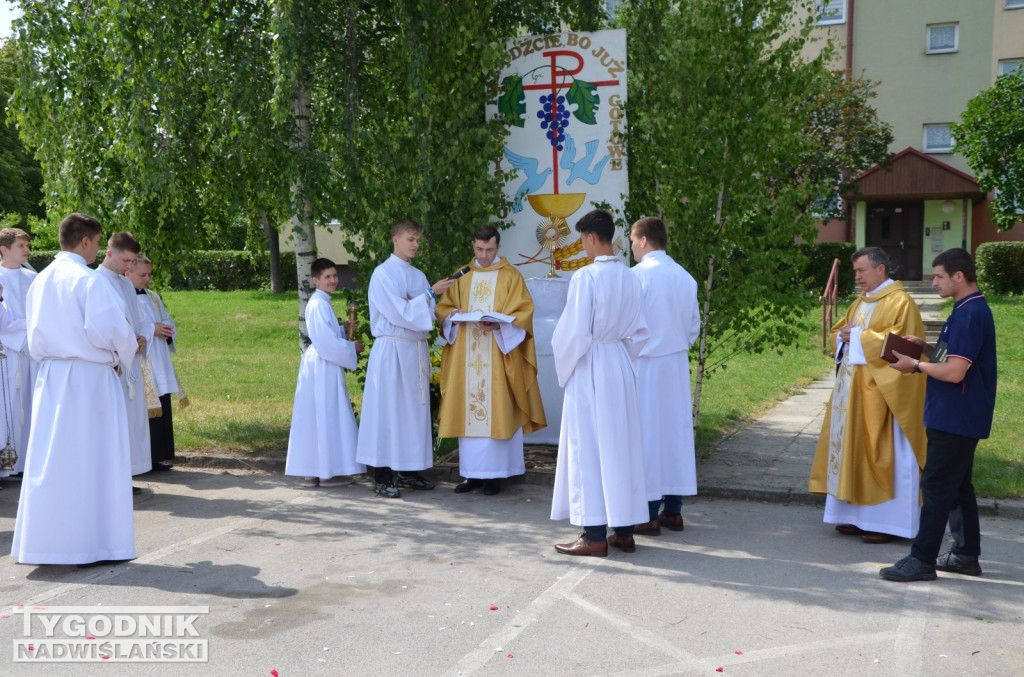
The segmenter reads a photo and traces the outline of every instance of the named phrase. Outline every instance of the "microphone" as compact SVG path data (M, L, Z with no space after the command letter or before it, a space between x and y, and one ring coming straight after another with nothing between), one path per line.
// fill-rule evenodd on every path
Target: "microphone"
M470 272L471 266L468 265L458 271L452 276L447 279L451 280L455 280L461 277Z

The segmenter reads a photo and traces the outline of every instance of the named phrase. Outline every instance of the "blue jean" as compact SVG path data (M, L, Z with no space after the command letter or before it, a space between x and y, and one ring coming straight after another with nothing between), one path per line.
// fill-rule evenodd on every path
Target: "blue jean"
M934 565L939 554L948 521L954 540L953 552L973 558L980 555L980 527L977 503L972 481L973 458L979 440L929 428L927 432L928 443L926 463L921 475L920 486L923 498L919 530L911 549L911 555L925 564Z
M667 495L663 497L665 506L664 511L667 515L681 515L682 495ZM649 506L649 514L652 521L658 518L662 500L653 500L648 502Z

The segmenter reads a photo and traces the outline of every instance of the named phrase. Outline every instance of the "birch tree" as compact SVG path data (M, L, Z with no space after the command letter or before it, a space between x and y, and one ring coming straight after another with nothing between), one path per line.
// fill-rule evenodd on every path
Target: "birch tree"
M630 98L627 106L630 188L626 220L657 214L669 224L669 252L701 282L699 295L702 323L697 353L694 421L696 426L705 376L724 365L733 354L783 348L797 339L796 321L804 310L798 275L805 263L793 244L797 239L814 240L814 200L834 189L845 163L826 158L820 135L814 133L816 101L832 81L826 67L831 52L827 44L816 59L801 58L812 28L811 3L785 0L745 0L731 3L718 0L636 0L625 4L618 18L631 35L644 37L629 40Z

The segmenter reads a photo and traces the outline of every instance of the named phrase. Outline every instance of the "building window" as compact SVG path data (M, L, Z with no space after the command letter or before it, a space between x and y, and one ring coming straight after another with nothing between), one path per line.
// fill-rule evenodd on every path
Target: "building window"
M818 0L817 7L819 18L816 25L832 25L845 23L846 0Z
M927 31L926 53L931 54L958 52L958 23L948 23L942 24L928 25Z
M948 123L941 124L928 124L924 125L923 143L923 150L927 153L950 153L952 149L952 139L950 127Z
M1004 5L1004 9L1024 9L1024 0L1005 0Z
M1024 59L1011 59L1009 60L1003 60L998 62L997 76L1006 75L1024 67Z

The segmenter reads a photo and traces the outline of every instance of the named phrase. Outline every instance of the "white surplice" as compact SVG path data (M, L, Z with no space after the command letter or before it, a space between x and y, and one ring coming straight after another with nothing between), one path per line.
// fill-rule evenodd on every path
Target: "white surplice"
M146 351L137 355L131 363L129 369L121 371L120 378L124 394L131 445L132 475L142 474L150 471L152 467L149 420L142 371L142 356L148 351L153 339L154 325L152 321L142 316L133 285L126 277L117 274L100 264L96 269L97 274L109 284L111 288L122 301L121 316L126 317L136 336L144 337L147 342Z
M0 448L4 445L9 435L18 456L13 472L23 472L30 428L32 393L34 381L38 370L38 363L30 358L26 343L25 303L29 287L36 277L36 272L23 268L11 269L0 267L0 283L3 287L3 301L8 313L8 320L0 329L0 339L7 357L7 394L10 398L11 431L7 431L6 416L0 416Z
M130 449L122 389L113 366L125 370L133 361L137 344L132 329L124 319L123 302L75 253L61 251L31 286L27 300L27 342L32 357L40 362L34 393L30 436L11 552L22 564L73 564L135 558Z
M426 338L433 325L435 302L424 293L430 288L425 274L393 254L376 268L371 276L368 292L371 332L375 339L369 356L359 429L356 460L363 464L413 473L433 466L429 384L429 357Z
M572 276L566 306L555 329L552 342L558 381L565 389L551 516L553 520L567 519L576 526L628 526L649 521L635 361L649 336L642 310L643 294L639 280L615 256L600 256Z
M365 472L365 466L355 461L357 441L357 428L347 388L345 370L354 370L358 364L355 343L346 340L330 302L330 294L317 289L308 301L305 311L306 327L311 344L302 355L298 374L288 446L285 474L308 477L330 478L339 475L359 474Z
M697 284L691 275L662 249L646 253L638 264L631 269L640 281L644 293L643 306L650 337L640 353L637 366L646 471L647 499L657 500L666 495L682 496L697 494L696 469L688 352L700 333L700 317L697 300Z
M177 352L173 342L169 343L166 339L153 336L151 343L146 350L151 364L155 389L158 396L175 393L178 391L178 382L171 355ZM136 298L142 318L154 324L158 322L169 326L176 331L176 324L170 316L165 307L160 296L156 293L147 289L145 294L136 294Z

